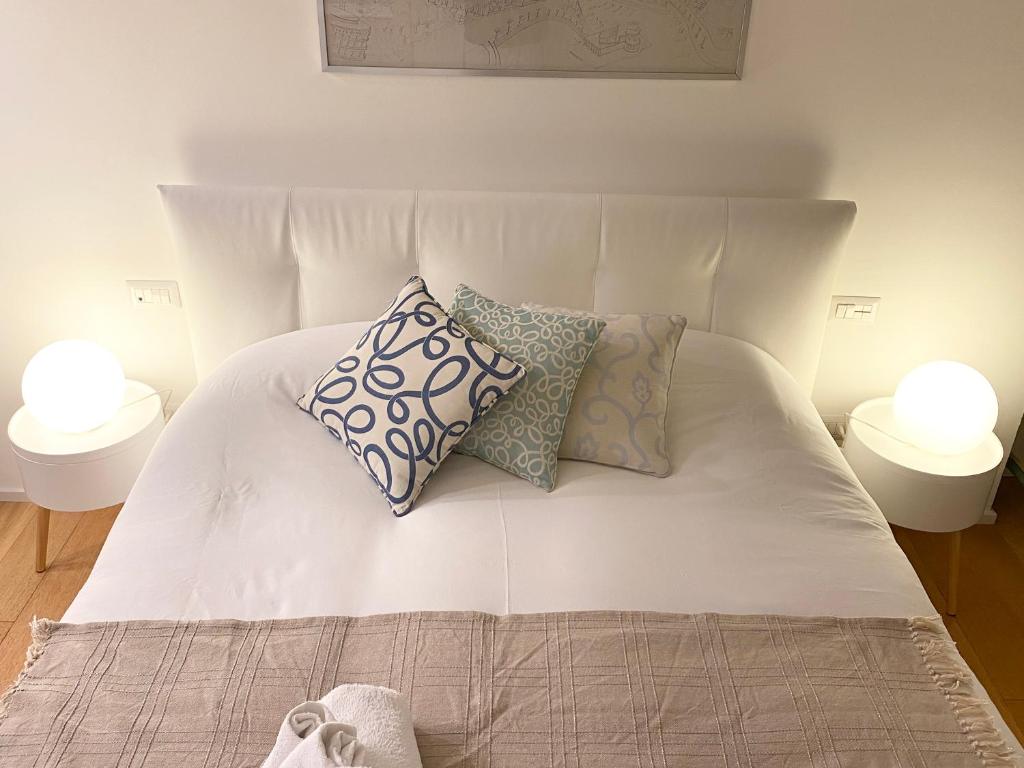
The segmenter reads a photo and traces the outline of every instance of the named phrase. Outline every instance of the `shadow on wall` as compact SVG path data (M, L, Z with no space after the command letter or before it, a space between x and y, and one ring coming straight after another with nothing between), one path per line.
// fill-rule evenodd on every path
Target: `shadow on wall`
M1013 444L1011 448L1011 458L1015 466L1014 473L1023 484L1024 482L1024 421L1022 421L1019 427Z
M320 133L284 137L268 133L241 133L226 135L196 135L186 140L182 148L186 178L158 180L162 183L369 188L563 192L601 192L817 198L827 196L831 161L821 144L788 140L728 141L720 137L688 138L655 134L641 142L627 134L603 136L600 145L576 140L557 128L551 136L520 134L496 140L489 137L450 135L420 135L412 142L404 130L394 129L369 135L343 136Z

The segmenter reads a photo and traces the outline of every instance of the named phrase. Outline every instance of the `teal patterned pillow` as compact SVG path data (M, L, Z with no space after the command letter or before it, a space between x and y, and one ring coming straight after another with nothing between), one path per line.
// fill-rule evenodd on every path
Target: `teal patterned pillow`
M476 456L549 491L555 487L558 450L578 379L605 325L604 321L596 317L568 315L511 307L489 299L464 285L458 285L449 314L472 335L527 368L527 376L471 428L456 448L457 452Z

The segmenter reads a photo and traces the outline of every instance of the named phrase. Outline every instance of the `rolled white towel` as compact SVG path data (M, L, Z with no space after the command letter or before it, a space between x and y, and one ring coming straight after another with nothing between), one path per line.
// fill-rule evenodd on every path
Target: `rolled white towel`
M329 709L319 700L300 704L289 711L282 722L274 748L262 764L260 768L280 768L286 759L305 738L313 733L322 725L335 719Z
M362 766L366 765L364 748L357 738L356 728L347 724L335 721L323 724L311 734L302 740L281 765L281 768L328 768Z
M414 734L411 709L408 700L403 694L388 688L357 684L346 684L337 687L319 700L339 721L353 724L357 731L359 742L366 748L363 757L366 765L372 768L423 768Z

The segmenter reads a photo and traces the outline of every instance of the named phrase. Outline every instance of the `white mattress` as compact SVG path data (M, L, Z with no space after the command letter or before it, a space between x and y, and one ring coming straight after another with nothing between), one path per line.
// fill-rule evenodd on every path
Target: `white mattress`
M356 323L309 329L267 340L238 353L202 384L171 420L113 529L88 582L64 617L69 621L157 618L258 618L332 614L355 615L414 610L477 610L497 613L595 609L884 616L928 615L935 612L873 501L864 493L798 385L771 357L743 341L690 330L683 337L675 373L669 429L673 474L665 480L583 462L560 462L558 487L550 495L479 460L452 455L430 483L410 516L394 519L374 485L335 439L292 403L313 378L342 354L366 325Z

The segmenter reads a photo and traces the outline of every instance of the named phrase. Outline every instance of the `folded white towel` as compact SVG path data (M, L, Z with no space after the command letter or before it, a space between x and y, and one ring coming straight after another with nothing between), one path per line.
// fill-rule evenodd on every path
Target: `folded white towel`
M366 748L363 757L366 765L372 768L422 768L413 728L411 708L407 699L403 694L387 688L356 684L345 684L337 687L324 696L320 701L334 716L338 721L353 724L357 731L359 742Z
M301 742L281 764L281 768L328 768L362 766L366 765L364 757L364 748L356 736L356 730L353 726L335 721L323 724Z
M262 764L260 768L280 768L285 760L304 739L313 733L322 725L335 719L333 715L324 704L318 701L301 703L288 712L281 725L274 748Z

